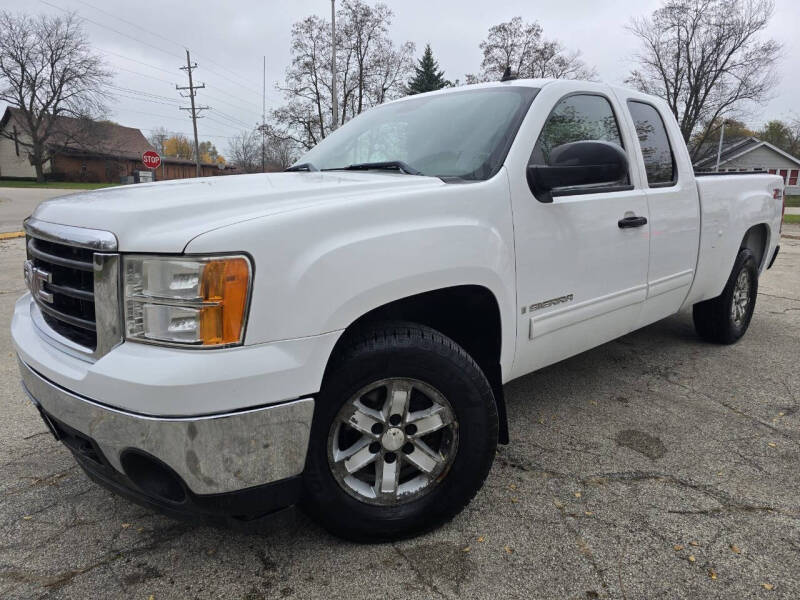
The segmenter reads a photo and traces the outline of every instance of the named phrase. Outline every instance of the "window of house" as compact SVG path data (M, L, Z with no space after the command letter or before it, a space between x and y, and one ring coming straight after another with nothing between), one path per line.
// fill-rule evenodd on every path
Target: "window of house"
M591 94L576 94L562 99L553 109L544 125L531 155L530 164L549 165L551 151L560 145L580 141L604 141L616 144L622 148L623 146L617 121L609 101L603 96ZM600 188L610 185L628 184L627 174L622 181L599 184ZM589 189L599 186L593 184L579 187Z
M788 170L784 169L781 169L779 172L780 176L783 178L785 184L786 184L788 175Z
M650 187L671 185L676 181L675 164L674 157L663 120L656 108L649 104L638 101L630 100L627 104L633 119L644 161L648 183Z
M791 186L797 185L798 175L798 170L790 170L788 185L793 185Z

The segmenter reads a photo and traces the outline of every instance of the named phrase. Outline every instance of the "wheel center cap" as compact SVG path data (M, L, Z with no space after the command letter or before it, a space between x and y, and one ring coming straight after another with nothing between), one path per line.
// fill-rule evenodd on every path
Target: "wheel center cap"
M381 442L384 448L389 451L395 451L399 449L403 446L405 439L404 433L398 428L390 428L382 435Z

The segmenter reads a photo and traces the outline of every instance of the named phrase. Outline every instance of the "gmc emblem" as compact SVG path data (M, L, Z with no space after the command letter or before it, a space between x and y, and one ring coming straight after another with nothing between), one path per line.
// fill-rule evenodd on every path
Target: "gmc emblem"
M49 272L35 266L33 260L26 260L24 264L24 277L25 283L35 300L46 302L52 305L53 299L53 295L44 289L44 283L52 283L52 274Z

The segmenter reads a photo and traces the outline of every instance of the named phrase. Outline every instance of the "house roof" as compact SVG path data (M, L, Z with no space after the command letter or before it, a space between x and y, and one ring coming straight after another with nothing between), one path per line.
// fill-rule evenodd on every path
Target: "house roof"
M124 126L108 121L96 121L63 116L57 116L55 132L49 139L50 148L60 153L76 156L93 156L135 160L139 160L145 151L155 150L139 129ZM0 120L0 127L4 127L11 118L21 124L21 110L9 106ZM193 160L174 157L162 157L162 161L177 164L194 164ZM200 163L206 166L216 166L216 163Z
M758 148L765 147L779 154L785 158L794 162L800 167L800 159L791 155L770 143L759 139L755 137L748 137L741 139L735 140L726 144L723 142L722 150L720 154L720 165L742 156ZM695 162L695 168L707 168L715 166L717 158L716 151L712 154Z

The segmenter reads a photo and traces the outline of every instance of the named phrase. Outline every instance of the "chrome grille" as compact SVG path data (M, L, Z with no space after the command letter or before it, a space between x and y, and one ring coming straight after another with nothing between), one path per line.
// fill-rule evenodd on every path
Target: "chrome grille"
M110 251L117 250L116 237L108 232L42 222L32 217L25 222L28 259L25 266L25 279L34 301L31 311L34 322L48 340L77 356L89 360L99 358L122 341L120 298L119 255Z
M97 348L94 284L94 253L90 250L29 237L27 245L27 255L34 268L45 274L39 288L39 292L35 297L46 323L61 335L93 351Z

